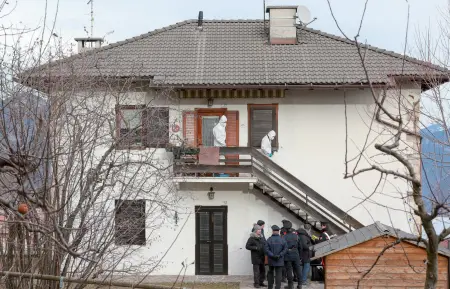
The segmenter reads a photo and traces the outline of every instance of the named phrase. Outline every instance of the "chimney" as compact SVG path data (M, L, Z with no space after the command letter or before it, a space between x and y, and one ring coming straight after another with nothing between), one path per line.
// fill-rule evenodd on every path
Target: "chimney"
M298 6L268 6L265 13L269 13L269 38L271 44L297 44L297 30L296 26L297 10Z
M198 30L201 30L199 31L203 30L203 11L199 11L198 20Z
M95 38L88 37L84 38L75 38L75 40L78 44L78 53L82 53L96 48L100 48L104 40L102 39L104 38Z

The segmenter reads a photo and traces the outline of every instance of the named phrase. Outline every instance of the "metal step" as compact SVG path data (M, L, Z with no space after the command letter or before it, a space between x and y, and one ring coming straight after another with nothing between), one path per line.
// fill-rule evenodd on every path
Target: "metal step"
M297 215L302 219L307 221L310 224L316 229L320 231L321 230L320 221L315 218L312 217L307 215L302 209L302 208L296 205L291 203L291 201L287 199L282 195L275 191L269 187L262 183L258 183L257 185L263 192L263 193L268 195L275 199L278 202L293 212Z
M276 192L273 192L269 193L269 195L275 198L282 198L284 197L280 194Z
M286 206L286 205L290 205L291 203L291 202L283 197L281 200L282 204Z

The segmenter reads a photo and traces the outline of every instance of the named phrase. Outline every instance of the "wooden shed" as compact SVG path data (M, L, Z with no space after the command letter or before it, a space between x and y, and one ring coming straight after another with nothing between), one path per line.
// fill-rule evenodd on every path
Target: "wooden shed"
M314 246L315 254L314 259L323 258L325 266L325 288L356 288L359 280L359 288L424 288L427 255L423 244L412 241L402 241L395 245L402 238L414 238L415 236L377 222L373 224ZM449 282L449 263L450 251L446 248L440 246L438 260L438 288L450 289ZM381 255L383 249L394 244Z

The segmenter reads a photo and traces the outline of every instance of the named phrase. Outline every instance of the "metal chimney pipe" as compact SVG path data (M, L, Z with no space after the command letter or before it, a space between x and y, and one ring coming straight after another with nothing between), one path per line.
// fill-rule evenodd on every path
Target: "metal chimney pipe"
M198 27L201 28L203 24L203 11L199 11L198 20Z

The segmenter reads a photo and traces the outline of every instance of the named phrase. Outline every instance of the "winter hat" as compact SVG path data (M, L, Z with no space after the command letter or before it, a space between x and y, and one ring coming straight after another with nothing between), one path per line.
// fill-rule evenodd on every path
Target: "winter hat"
M276 225L274 225L271 227L272 231L280 231L280 228Z
M292 224L291 222L287 220L283 220L282 223L283 223L283 227L286 229L290 229L292 228Z
M260 226L256 224L255 224L253 228L253 232L256 232L257 230L261 230L261 226Z
M257 225L261 226L265 224L266 223L262 220L258 220L257 223Z

